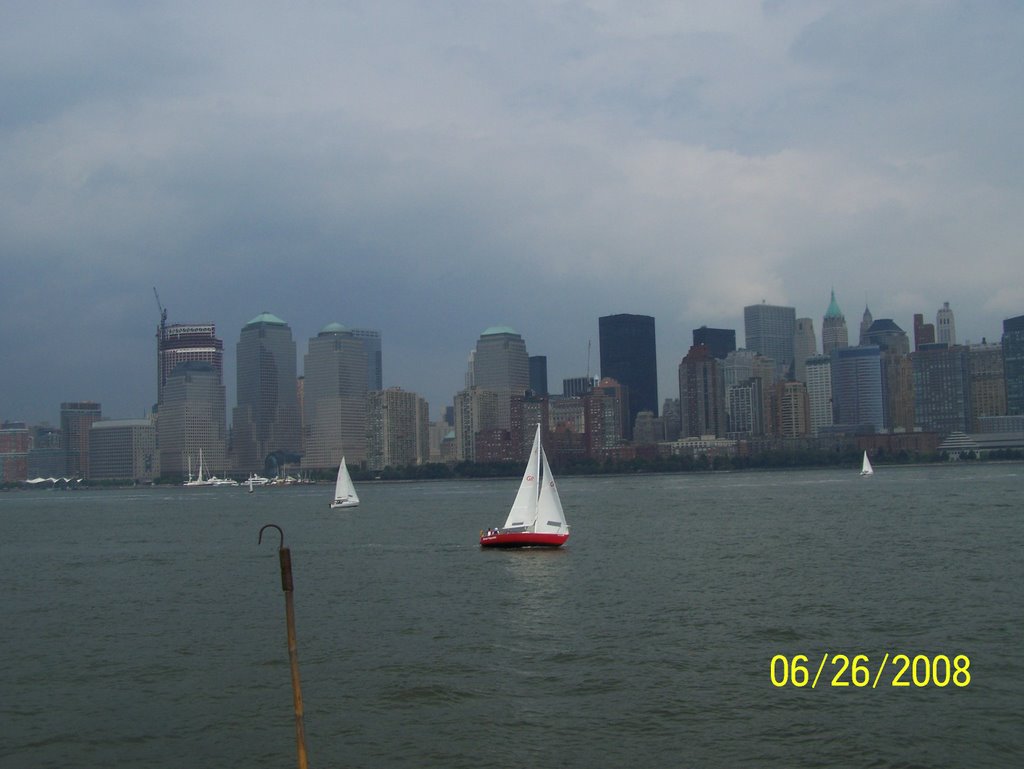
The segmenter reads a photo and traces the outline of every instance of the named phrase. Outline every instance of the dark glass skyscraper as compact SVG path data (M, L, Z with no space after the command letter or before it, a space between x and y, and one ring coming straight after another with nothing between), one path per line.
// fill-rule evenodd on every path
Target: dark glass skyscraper
M233 449L237 469L243 472L262 471L277 473L281 462L296 463L301 452L300 419L297 392L297 351L290 327L281 319L269 313L261 313L242 328L237 348L237 404L233 413Z
M599 317L599 333L601 378L611 378L628 387L629 411L629 423L626 427L629 436L638 413L646 410L658 416L657 367L655 327L655 319L650 316L626 314Z
M1007 414L1012 415L1024 414L1024 315L1003 320L1002 349L1005 381Z
M703 326L692 331L693 346L705 346L713 357L722 360L731 352L736 351L736 333L734 329L722 329Z

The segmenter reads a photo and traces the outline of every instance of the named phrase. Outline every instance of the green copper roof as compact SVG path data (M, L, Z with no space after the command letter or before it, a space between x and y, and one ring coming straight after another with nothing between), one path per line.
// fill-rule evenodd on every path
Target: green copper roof
M519 334L513 329L507 326L493 326L486 329L481 336L497 335L502 334L509 334L518 336Z
M287 325L285 321L274 315L267 312L263 312L254 318L246 324L247 326L260 324L281 325Z
M338 333L347 333L349 330L343 325L336 322L332 322L324 327L319 333L321 334Z
M834 289L831 293L831 300L825 315L826 318L840 318L844 316L838 305L835 298Z

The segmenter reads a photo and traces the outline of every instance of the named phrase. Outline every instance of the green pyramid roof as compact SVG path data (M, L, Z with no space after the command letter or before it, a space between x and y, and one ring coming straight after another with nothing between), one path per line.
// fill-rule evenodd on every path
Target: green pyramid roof
M482 334L482 336L504 334L519 335L518 332L507 326L493 326L486 329Z
M273 325L287 325L285 321L274 315L267 312L263 312L248 322L246 325L268 324Z
M831 293L831 300L828 308L825 314L825 318L840 318L844 316L836 301L834 290Z

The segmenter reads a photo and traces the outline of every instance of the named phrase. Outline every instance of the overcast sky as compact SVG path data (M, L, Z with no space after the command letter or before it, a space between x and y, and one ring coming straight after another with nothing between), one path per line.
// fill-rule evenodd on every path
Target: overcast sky
M945 300L954 308L959 341L999 340L1003 318L1024 314L1024 7L1019 2L648 2L644 0L427 2L7 2L0 11L0 419L59 422L60 401L97 400L108 418L141 417L155 400L156 286L172 322L215 322L224 344L229 407L234 404L236 346L242 325L264 310L287 320L299 346L299 372L308 339L330 321L382 331L385 384L417 392L429 400L433 419L462 386L467 357L483 329L500 323L520 331L531 355L547 355L551 389L587 371L587 343L592 339L591 372L599 375L598 316L626 312L656 317L661 399L678 396L677 367L699 325L734 328L743 344L742 307L760 301L795 306L819 333L832 286L854 338L865 305L909 331L915 311L932 320Z

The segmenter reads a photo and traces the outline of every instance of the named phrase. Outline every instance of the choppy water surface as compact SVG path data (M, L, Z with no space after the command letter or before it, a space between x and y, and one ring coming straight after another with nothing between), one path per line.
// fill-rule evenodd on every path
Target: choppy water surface
M516 490L512 481L361 485L359 509L331 511L328 486L285 490L183 489L96 492L20 492L0 495L3 600L0 763L7 767L278 767L295 765L294 726L276 533L255 544L262 524L279 523L293 559L298 643L310 765L316 767L782 767L973 767L1014 765L1024 754L1024 672L1019 655L1024 627L1024 466L1010 465L882 469L869 481L847 471L568 478L558 484L574 535L562 551L480 551L478 530L502 522ZM813 669L824 654L869 654L872 671L887 652L970 657L970 685L892 688L888 672L878 687L829 687L830 666L814 688L773 687L769 667L774 654L808 654Z

